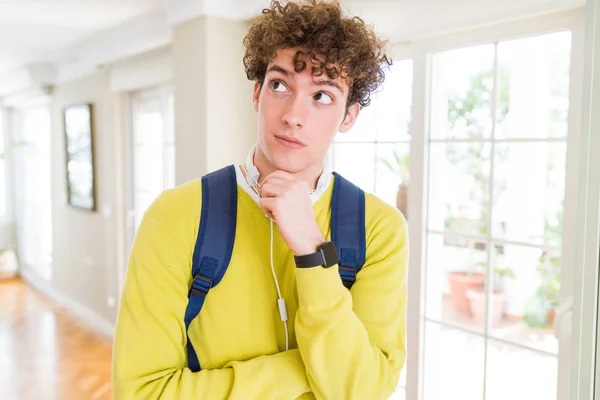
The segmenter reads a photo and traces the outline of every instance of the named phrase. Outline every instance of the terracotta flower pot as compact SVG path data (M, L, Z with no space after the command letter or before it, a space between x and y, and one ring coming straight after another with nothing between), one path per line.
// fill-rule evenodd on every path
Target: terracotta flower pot
M471 289L467 291L466 295L470 302L470 307L474 323L479 326L483 326L485 323L485 310L486 304L485 293L482 289L479 288L475 289ZM495 327L499 326L502 320L506 298L505 293L496 290L491 296L490 300L491 304L490 313L490 326Z
M396 200L396 205L398 209L402 213L406 220L408 220L407 208L408 202L408 184L404 183L401 183L398 188Z
M478 287L484 284L485 278L485 274L481 273L470 273L462 271L452 272L448 273L448 280L450 291L450 299L453 306L456 311L466 314L470 314L471 310L470 306L470 302L466 295L467 291Z
M549 326L553 326L556 318L556 308L552 308L550 311L549 322Z

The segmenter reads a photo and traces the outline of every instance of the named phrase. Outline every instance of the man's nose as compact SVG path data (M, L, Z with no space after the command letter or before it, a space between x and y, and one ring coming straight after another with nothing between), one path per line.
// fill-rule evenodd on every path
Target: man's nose
M308 105L306 104L306 100L296 95L290 100L288 108L283 116L283 122L293 128L300 128L304 126L305 122Z

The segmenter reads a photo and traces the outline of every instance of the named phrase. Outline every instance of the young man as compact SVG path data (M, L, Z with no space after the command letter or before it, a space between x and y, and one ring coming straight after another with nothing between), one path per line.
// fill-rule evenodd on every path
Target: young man
M192 269L196 262L196 247L205 238L201 218L202 202L212 195L199 179L164 192L146 212L133 246L117 322L114 351L114 393L116 399L386 399L393 393L405 361L406 272L408 243L405 219L400 212L368 193L363 199L362 220L337 234L354 235L364 231L365 260L352 285L341 279L335 250L322 257L332 246L331 218L353 221L357 213L347 214L349 219L331 211L337 176L326 170L325 156L336 134L350 131L362 106L368 105L370 95L384 80L383 66L389 63L381 42L359 18L344 18L338 4L316 1L281 5L276 0L252 24L244 41L246 52L244 62L248 78L256 81L252 102L258 114L258 142L245 164L232 168L235 199L235 240L225 274L216 286L211 282L199 295ZM197 294L204 302L198 316L187 322L190 300ZM340 259L354 255L342 250Z

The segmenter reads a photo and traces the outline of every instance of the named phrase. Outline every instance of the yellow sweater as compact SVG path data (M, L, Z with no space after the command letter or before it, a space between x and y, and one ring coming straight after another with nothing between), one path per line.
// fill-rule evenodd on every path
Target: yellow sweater
M285 351L285 332L277 306L277 293L270 266L270 222L254 199L238 185L238 216L234 250L229 267L222 281L211 290L198 317L190 325L189 334L203 369L195 373L187 368L186 337L184 319L191 282L191 266L201 209L201 181L195 180L163 193L146 212L133 244L118 315L114 342L113 387L115 399L285 399L387 399L395 390L405 358L406 277L408 250L406 223L401 213L372 195L366 194L366 261L350 292L343 286L337 267L296 269L292 254L274 226L274 263L282 294L287 306L290 350ZM326 238L330 238L330 205L333 183L314 205L317 221Z

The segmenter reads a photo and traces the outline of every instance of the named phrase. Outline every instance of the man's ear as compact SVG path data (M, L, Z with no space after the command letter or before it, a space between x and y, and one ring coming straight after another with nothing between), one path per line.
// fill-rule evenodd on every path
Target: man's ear
M345 117L339 129L340 132L345 133L351 129L355 123L359 113L360 109L359 103L355 103L349 107Z
M253 95L253 106L256 112L258 112L259 96L262 85L260 82L256 81L254 86Z

